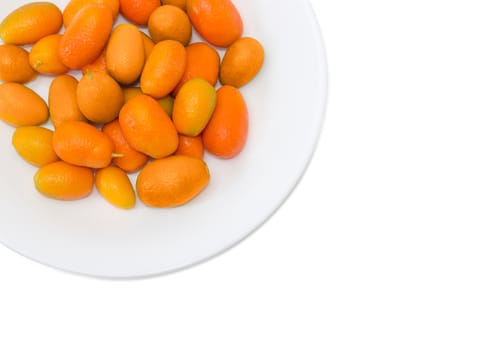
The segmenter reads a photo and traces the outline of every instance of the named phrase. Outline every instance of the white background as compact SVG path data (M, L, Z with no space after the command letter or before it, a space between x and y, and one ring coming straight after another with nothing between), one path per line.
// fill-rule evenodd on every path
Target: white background
M0 349L30 349L384 349L495 349L497 345L497 164L497 49L497 9L494 1L396 0L312 0L328 51L330 87L328 112L318 147L307 173L295 191L274 217L240 246L201 266L168 276L149 280L116 282L75 276L38 265L0 246ZM312 85L295 88L312 89Z

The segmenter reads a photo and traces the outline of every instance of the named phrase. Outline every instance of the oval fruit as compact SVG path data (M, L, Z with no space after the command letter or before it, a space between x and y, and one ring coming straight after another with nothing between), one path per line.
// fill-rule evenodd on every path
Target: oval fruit
M69 121L61 124L53 133L53 146L56 153L60 158L70 164L92 168L103 168L108 166L111 162L113 156L114 146L110 138L95 127L87 123L78 121Z
M137 25L146 25L149 18L151 14L155 9L161 5L160 0L120 0L120 10L123 16L130 21Z
M59 159L53 148L52 141L53 132L46 128L37 126L18 127L13 134L12 139L12 144L19 155L28 162L36 166L41 167L47 164L58 161Z
M210 179L209 171L205 162L201 159L179 155L174 155L163 159L153 161L145 166L138 176L136 186L138 195L144 204L153 207L158 207L162 208L180 206L190 201L198 195L207 185Z
M153 49L145 64L141 77L140 85L143 92L155 98L161 98L166 96L171 93L182 77L186 64L186 51L183 45L176 41L172 40L165 40L156 44Z
M192 35L192 25L186 13L178 7L170 5L165 5L157 8L152 12L148 21L148 28L153 41L156 43L165 40L176 40L186 46L190 42Z
M102 128L102 132L106 134L114 143L114 152L120 155L120 156L113 159L114 164L123 170L129 173L137 171L145 165L150 157L132 148L127 141L122 131L119 121L117 119L107 124Z
M95 181L96 187L100 194L111 204L119 208L126 209L130 209L135 206L136 198L135 192L131 183L128 177L124 171L114 166L110 166L105 168L100 169L96 172Z
M202 138L201 136L191 137L192 136L179 135L179 140L178 147L175 153L177 155L183 155L203 159L204 155L204 148Z
M124 98L122 90L120 86L112 77L105 73L97 71L93 72L89 71L83 76L78 84L76 91L77 100L79 108L83 115L89 120L95 123L107 123L117 118L120 110L124 102Z
M5 83L0 85L0 119L11 125L18 127L23 126L32 126L42 124L48 120L48 107L44 100L35 92L26 86L16 83Z
M72 165L62 161L58 161L44 166L37 171L34 177L35 186L39 192L51 198L62 200L76 200L86 197L92 192L94 183L94 175L92 170L88 168Z
M32 44L44 37L48 35L57 33L62 26L62 14L58 7L52 3L48 2L33 2L22 6L13 11L4 19L0 25L0 36L5 44L10 44L21 45Z
M59 55L59 49L62 38L62 34L52 34L41 39L34 44L29 54L29 61L31 66L40 73L45 74L58 75L67 73L70 69L61 62Z
M212 85L202 78L193 78L185 83L178 93L175 100L173 110L173 114L172 118L175 126L179 133L190 136L196 136L201 133L209 121L216 106L216 91Z
M240 15L237 9L231 0L189 0L187 3L187 12L194 27L203 38L210 43L216 46L223 47L228 47L243 34L243 23Z
M81 112L78 106L76 92L78 82L72 75L60 75L54 79L50 85L48 99L48 103L51 121L56 129L61 123L68 121L80 121L87 122L87 120Z
M0 45L0 80L7 82L26 83L32 80L37 76L37 72L32 68L29 62L29 53L23 48L13 45L7 44L9 45Z
M173 92L173 96L177 94L184 83L193 78L202 78L208 81L212 86L216 85L218 79L220 63L220 58L218 52L210 46L202 42L197 42L186 47L186 64L183 76Z
M212 154L221 158L233 158L241 152L246 142L248 130L248 111L244 99L239 90L231 86L223 86L217 92L217 103L216 108L211 118L202 135L204 145L205 149Z
M239 88L245 85L255 77L263 65L264 59L264 48L256 39L249 37L243 37L234 42L228 49L225 54L222 61L220 71L220 80L223 85L230 85Z
M144 41L140 30L135 26L131 24L120 24L113 31L108 42L106 52L106 63L109 74L117 81L122 84L128 85L138 80L142 71L145 61L145 56Z
M63 11L62 16L63 14L63 23L66 28L69 26L73 19L80 10L86 5L90 3L102 5L108 7L111 11L114 19L116 19L119 13L119 0L71 0L66 6Z
M174 153L178 145L178 135L173 123L157 101L146 95L139 95L134 97L125 104L121 110L119 116L119 122L123 133L126 139L132 148L153 158L162 158Z
M107 42L112 30L113 22L112 12L107 7L96 4L88 4L81 9L76 15L63 35L59 49L59 55L62 63L72 69L79 69L88 64L96 60L102 52Z

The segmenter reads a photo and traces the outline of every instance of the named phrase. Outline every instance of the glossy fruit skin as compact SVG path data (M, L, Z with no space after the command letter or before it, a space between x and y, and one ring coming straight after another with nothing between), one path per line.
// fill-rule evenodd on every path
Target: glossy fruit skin
M56 153L61 159L71 164L95 169L107 167L111 163L114 150L114 144L110 138L94 126L84 122L76 121L69 121L61 124L53 133L53 146Z
M119 117L119 122L123 133L126 139L132 148L153 158L159 159L170 155L176 151L178 144L178 135L173 123L169 117L156 100L146 95L139 95L134 97L125 104L121 110Z
M119 168L112 166L104 168L97 171L95 177L95 184L98 191L108 202L117 207L123 209L130 209L134 207L136 202L136 196L132 185L128 177L124 171Z
M179 135L179 142L178 147L174 155L183 155L203 159L204 155L204 148L202 138L200 135L195 137L187 136L183 135Z
M29 63L35 70L42 74L55 75L66 74L70 69L61 62L59 55L59 49L62 38L62 34L52 34L41 39L34 44L29 54Z
M25 127L20 127L15 130L12 137L12 144L17 152L21 157L32 165L40 167L58 161L59 158L53 149L52 140L53 132L46 128L38 126L29 126Z
M143 92L157 99L164 97L171 93L180 80L183 75L186 64L186 51L183 45L176 41L172 40L165 40L156 44L146 62L141 76L140 85Z
M120 0L120 10L122 15L131 22L137 25L141 26L146 25L151 14L155 9L161 5L160 0Z
M80 121L87 122L87 120L81 112L78 106L76 92L78 81L72 75L60 75L52 80L49 90L48 103L51 121L55 128L56 128L62 123L66 121Z
M79 69L88 64L96 60L102 52L107 42L112 30L113 22L112 12L107 7L96 4L88 4L79 11L73 19L63 35L58 53L63 64L72 69Z
M237 9L230 0L187 0L187 13L194 27L203 38L211 44L220 47L228 47L243 34L243 24L242 19Z
M145 166L138 176L136 184L137 193L142 202L149 206L163 208L174 207L182 205L190 201L194 198L206 187L210 180L210 175L209 170L206 164L203 160L192 157L180 155L174 155L163 159L153 161Z
M215 86L217 82L219 73L220 61L219 53L212 47L202 42L197 42L186 47L186 64L183 76L173 91L174 97L179 91L179 90L185 82L193 78L202 78L209 82L213 86Z
M49 2L34 2L23 5L12 12L4 19L0 25L0 36L5 44L23 45L32 44L44 37L48 35L57 33L62 26L62 14L57 6Z
M120 110L124 103L124 98L122 90L119 84L109 75L105 73L96 71L97 72L89 72L82 77L78 84L76 91L78 106L80 110L87 119L95 123L103 124L111 121L117 118Z
M179 133L188 136L197 136L202 132L209 121L216 106L216 92L215 88L202 78L193 78L186 82L180 90L176 97L174 105L172 118L175 126Z
M29 62L29 53L24 49L15 45L0 45L0 80L7 82L26 83L32 80L37 76L37 72L32 68Z
M47 121L49 116L48 107L44 100L35 92L26 86L16 83L5 83L0 85L0 119L9 124L16 127L40 125Z
M152 40L156 43L165 40L176 40L186 46L190 42L192 35L192 25L186 13L178 7L170 5L164 5L155 9L150 16L148 23L148 27Z
M94 177L93 170L83 167L72 165L62 161L51 163L40 168L36 173L34 177L35 186L39 192L50 198L61 200L77 200L88 196L92 192L94 184Z
M63 14L63 25L67 28L79 10L89 3L98 4L108 7L111 11L114 19L118 16L119 12L119 0L71 0L66 6L63 11L62 16Z
M106 61L109 74L118 82L125 85L131 84L139 78L145 62L145 54L144 43L141 32L137 27L131 24L120 24L113 31L108 42L106 52Z
M135 172L144 166L150 158L148 156L132 148L127 141L122 131L119 121L117 119L103 126L102 131L105 134L113 141L114 147L114 152L120 155L120 156L113 159L114 164L126 172L130 173Z
M204 146L207 151L218 157L226 159L235 157L241 152L245 145L247 137L249 124L248 121L248 111L243 97L239 90L230 86L224 86L217 90L217 106L211 118L202 135Z
M222 61L220 71L220 80L223 85L230 85L239 88L245 85L253 79L260 70L263 64L265 55L263 46L256 39L249 37L243 37L234 42L227 50Z

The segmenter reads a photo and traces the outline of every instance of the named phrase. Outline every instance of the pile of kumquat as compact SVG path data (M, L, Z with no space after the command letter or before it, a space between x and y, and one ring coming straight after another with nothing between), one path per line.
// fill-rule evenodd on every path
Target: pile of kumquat
M163 208L183 205L197 196L210 182L210 173L204 158L204 150L217 157L227 159L237 156L245 146L249 125L248 109L240 89L258 74L264 62L264 48L257 39L243 35L243 22L240 13L231 0L70 0L63 9L50 2L33 2L21 6L6 16L0 24L0 81L0 119L15 128L12 138L13 147L23 159L39 168L34 175L34 185L39 192L48 197L61 200L85 199L95 188L107 201L120 208L129 209L135 206L137 196L147 206ZM46 102L36 91L25 85L41 75L52 77ZM204 40L192 43L193 30ZM116 20L120 14L127 22L118 24ZM137 173L135 185L130 178L130 173Z

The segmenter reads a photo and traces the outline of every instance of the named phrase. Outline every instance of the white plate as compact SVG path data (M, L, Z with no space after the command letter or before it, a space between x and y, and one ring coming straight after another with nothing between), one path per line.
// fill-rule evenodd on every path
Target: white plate
M24 162L16 153L11 144L12 127L0 122L0 162L2 169L0 176L0 241L15 251L38 262L67 271L101 277L123 278L142 277L166 273L194 265L215 256L238 243L261 225L275 212L296 186L311 158L319 136L324 116L327 92L327 75L325 55L318 25L307 0L234 0L244 20L245 30L244 34L258 38L266 49L266 61L258 77L241 90L249 107L250 127L246 148L237 158L226 161L205 155L211 172L211 183L197 198L185 206L171 209L151 209L139 203L134 210L126 211L111 207L95 190L91 196L81 201L63 202L49 199L39 194L34 187L33 178L36 168ZM50 78L42 78L28 84L47 99ZM2 1L0 14L2 18L25 1ZM68 1L53 1L62 8Z

